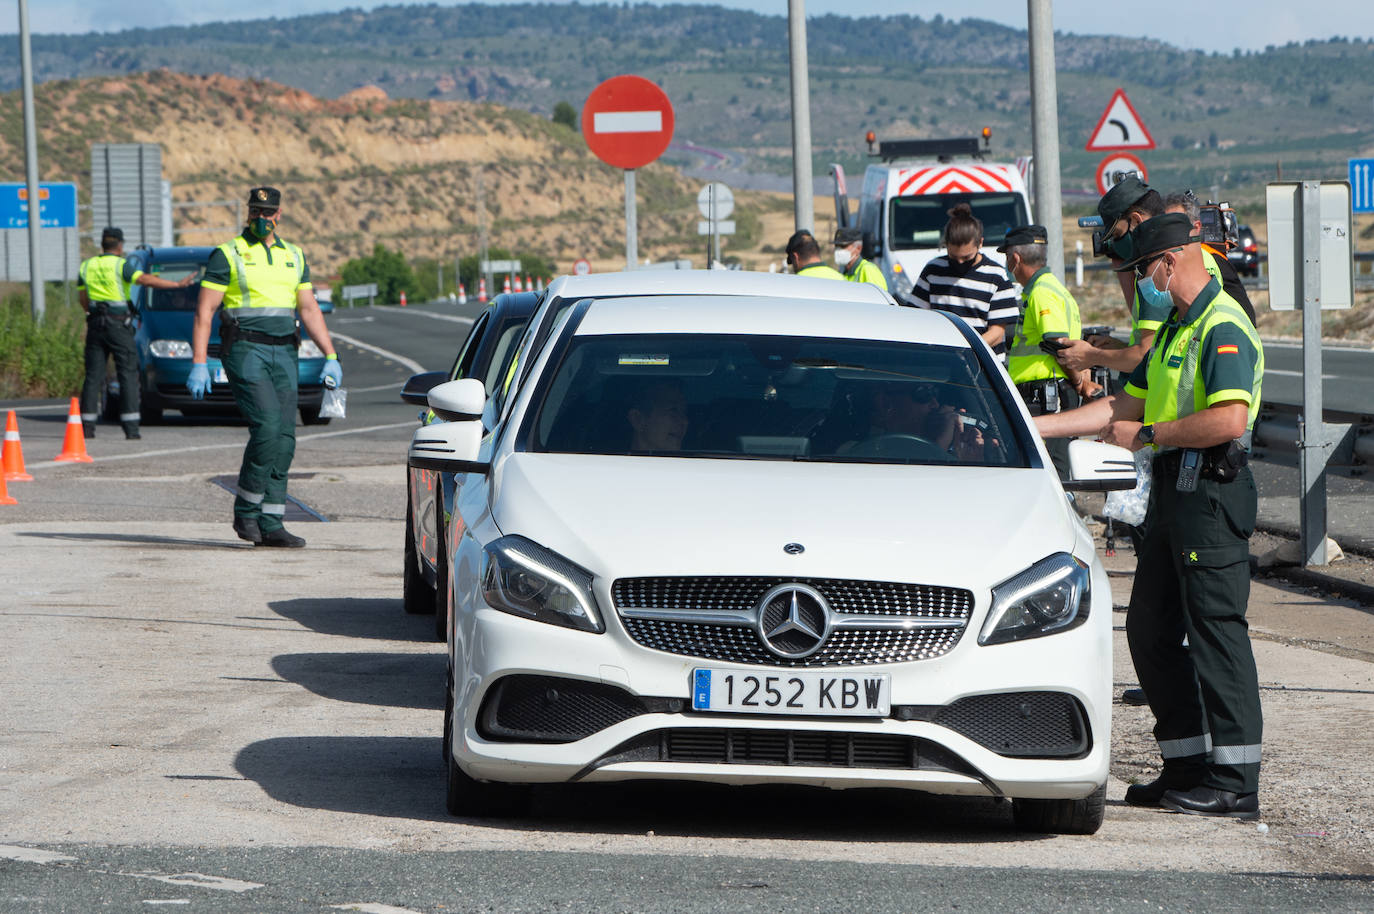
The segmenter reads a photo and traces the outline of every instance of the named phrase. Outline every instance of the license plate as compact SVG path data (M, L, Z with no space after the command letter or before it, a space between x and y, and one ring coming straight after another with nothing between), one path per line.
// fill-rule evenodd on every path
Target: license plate
M228 381L227 375L225 371L221 366L215 369L213 381L216 383L227 383Z
M693 710L703 711L766 714L858 716L886 716L891 712L890 674L838 675L811 671L798 671L773 674L746 670L720 669L695 669L693 673Z

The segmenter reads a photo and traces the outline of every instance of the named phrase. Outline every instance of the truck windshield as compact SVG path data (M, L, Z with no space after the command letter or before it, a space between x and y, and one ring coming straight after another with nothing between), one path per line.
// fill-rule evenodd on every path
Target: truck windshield
M552 377L534 395L539 405L524 428L528 450L539 452L688 458L995 466L1028 466L996 388L970 349L894 342L760 335L653 334L575 337Z
M1023 197L1014 193L947 193L893 198L890 202L890 247L896 250L940 247L941 233L948 220L948 211L960 203L969 203L974 214L984 224L984 247L995 247L1001 244L1009 228L1029 223Z

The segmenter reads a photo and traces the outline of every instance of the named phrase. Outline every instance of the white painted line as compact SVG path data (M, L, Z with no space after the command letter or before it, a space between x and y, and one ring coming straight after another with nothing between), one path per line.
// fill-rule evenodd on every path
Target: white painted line
M144 899L143 903L149 905L190 905L190 899Z
M93 458L95 464L130 460L220 449L243 449L246 439L228 443L147 451L137 453ZM301 435L297 435L297 444L316 439L359 434L415 426L415 419L409 421L359 428ZM26 469L37 469L70 464L54 461L37 462L26 462Z
M372 345L342 334L332 333L332 338L341 340L361 349L369 351L396 362L407 368L413 373L418 373L426 370L417 363L403 356Z
M331 906L335 909L340 910L362 912L362 914L422 914L413 910L379 903L349 903Z
M422 310L401 309L397 307L389 309L395 313L429 318L437 320L446 321L469 325L475 322L475 318L442 314L430 311Z
M1286 376L1303 377L1305 372L1297 370L1289 370L1270 368L1266 367L1265 374L1272 374ZM1340 377L1338 375L1322 374L1322 380Z
M649 133L662 131L662 111L655 110L651 111L634 111L598 112L594 114L593 132L598 134L607 133Z
M265 886L263 884L197 873L185 873L168 876L148 873L119 873L119 875L153 880L175 885L191 886L230 892L241 893Z
M45 865L52 863L76 861L77 858L59 853L36 848L6 845L0 845L0 859L6 859Z

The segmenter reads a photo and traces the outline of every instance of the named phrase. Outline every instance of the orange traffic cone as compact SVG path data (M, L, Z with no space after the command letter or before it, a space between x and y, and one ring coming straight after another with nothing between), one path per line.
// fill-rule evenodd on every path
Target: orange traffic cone
M534 284L530 277L527 275L524 280L524 284L525 290L531 292L535 290Z
M467 295L464 283L459 283L458 290L458 304L467 304Z
M0 473L0 505L7 505L18 504L17 500L8 494L7 486L4 479L4 475Z
M478 302L484 304L488 302L488 297L485 279L483 278L479 278L478 293Z
M400 294L399 304L402 308L407 306L407 299L405 291L401 291Z
M503 289L503 293L509 293L512 291L511 280L510 276L508 275L504 278Z
M92 458L87 455L78 399L72 396L64 441L61 452L54 459L59 462L93 462Z
M33 477L26 472L15 411L11 409L8 413L2 454L0 462L3 466L3 480L8 481L32 481Z
M517 275L514 278L514 284L513 291L517 293L524 291L521 276Z

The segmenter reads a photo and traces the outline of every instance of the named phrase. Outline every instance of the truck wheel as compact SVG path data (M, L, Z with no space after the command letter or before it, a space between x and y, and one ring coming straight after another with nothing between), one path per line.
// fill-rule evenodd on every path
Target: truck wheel
M1074 800L1035 799L1019 798L1013 799L1013 816L1015 823L1020 830L1041 833L1090 835L1098 831L1104 819L1106 785L1102 784L1088 797Z

